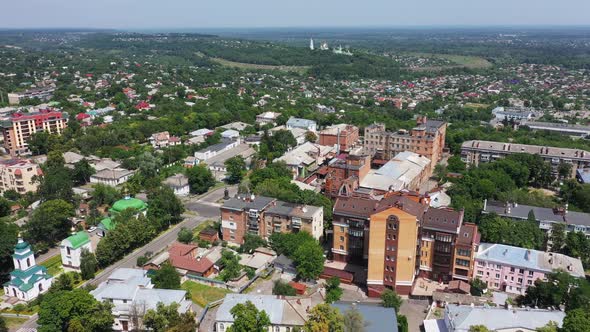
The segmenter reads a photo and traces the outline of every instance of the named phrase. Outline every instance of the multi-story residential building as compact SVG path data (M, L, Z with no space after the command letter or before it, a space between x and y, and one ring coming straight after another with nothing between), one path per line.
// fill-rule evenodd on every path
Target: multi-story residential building
M438 161L442 159L446 133L447 123L442 121L429 120L425 117L420 117L417 121L417 126L409 131L404 130L400 130L396 132L387 132L384 124L374 124L366 127L364 137L364 148L366 152L381 159L388 160L392 159L396 154L406 151L414 152L431 160L431 168L433 169Z
M90 239L88 233L81 231L73 234L67 238L61 241L60 248L61 257L64 268L71 270L79 271L81 263L81 258L83 250L93 251Z
M290 130L293 129L297 128L302 129L308 131L316 132L317 130L317 124L315 121L306 119L291 117L290 117L288 121L286 123L286 128Z
M179 314L185 313L191 311L191 302L186 299L186 291L182 290L160 289L156 289L147 275L148 271L139 269L119 268L114 271L111 275L94 290L89 293L100 302L107 301L113 305L112 312L115 320L111 330L118 331L133 331L137 327L133 326L135 315L139 312L144 312L148 310L156 310L157 306L161 303L168 306L174 303L178 304L177 310Z
M582 263L579 259L556 253L546 252L516 247L501 244L481 243L475 258L475 272L474 277L478 278L487 283L488 288L494 290L499 290L516 294L524 295L528 287L534 284L537 279L545 280L547 274L557 270L562 270L567 272L573 276L583 278L585 273Z
M479 248L480 240L480 234L477 225L472 223L464 223L461 227L455 242L454 255L452 273L452 278L455 280L461 280L470 281L474 276L475 256Z
M535 112L532 108L516 107L511 107L507 108L499 106L493 109L491 113L495 116L495 120L502 121L506 120L519 121L517 122L530 120L535 117Z
M546 232L550 232L554 224L564 224L566 232L583 232L590 239L590 214L581 212L569 211L567 206L556 208L548 208L512 203L508 202L504 203L493 201L484 200L483 214L496 214L499 216L516 220L520 220L524 221L529 220L529 216L534 216L535 220L538 224L540 229Z
M453 260L455 252L455 244L461 227L463 223L463 211L457 211L450 209L439 209L431 208L426 211L422 219L421 228L420 273L425 277L443 282L448 282L452 278L453 270Z
M353 147L355 147L359 139L359 128L355 126L346 124L338 124L326 128L319 133L319 145L337 146L338 151L345 152L351 151Z
M376 296L386 287L391 288L402 294L409 294L415 278L419 271L422 276L442 281L450 281L457 273L461 279L472 274L475 251L479 242L479 234L474 224L463 224L463 211L456 211L449 209L440 209L429 207L429 198L406 192L387 192L381 200L374 200L361 197L338 197L334 205L333 220L333 237L332 256L335 261L352 262L368 265L367 283L370 296Z
M55 90L55 87L48 86L48 87L35 88L20 92L9 93L8 98L9 104L14 105L18 105L22 99L31 99L36 98L42 101L47 101L51 99Z
M473 141L466 141L462 144L461 151L461 159L466 163L477 166L481 163L493 161L506 157L508 155L520 153L535 154L539 155L547 162L551 164L554 174L558 174L558 168L561 163L572 164L571 177L575 177L577 169L582 168L590 167L590 152L577 149L551 147L500 142L472 140Z
M323 208L314 206L286 203L272 198L260 196L247 195L231 198L225 201L221 207L222 231L223 240L237 244L243 244L244 235L248 233L258 235L265 238L276 232L292 232L305 231L311 234L314 238L319 239L323 233Z
M270 207L267 208L264 215L265 229L266 233L263 237L267 237L275 233L281 233L305 231L313 236L314 238L319 240L323 234L323 224L324 216L323 207L296 204L279 201L273 201Z
M1 123L4 140L4 148L12 155L21 155L30 153L28 146L28 140L34 133L44 131L53 134L60 135L67 125L67 113L46 109L38 112L30 113L14 113L5 121Z
M28 192L35 192L38 186L38 182L33 180L35 176L40 176L43 174L41 169L38 165L26 160L4 160L0 162L0 193L10 190L13 190L21 194Z

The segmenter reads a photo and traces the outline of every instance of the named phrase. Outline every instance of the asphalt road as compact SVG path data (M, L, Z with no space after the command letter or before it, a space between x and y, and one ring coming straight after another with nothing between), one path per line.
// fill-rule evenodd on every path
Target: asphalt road
M186 228L191 229L205 221L219 218L220 213L219 208L220 204L217 202L224 197L224 192L225 188L221 188L197 197L191 197L183 199L186 210L197 214L196 216L186 215L184 220L156 238L146 245L136 250L119 261L103 270L93 279L84 284L98 285L102 282L106 281L108 277L115 269L122 268L132 268L136 267L137 258L143 255L147 252L157 253L163 250L177 239L177 235L181 228ZM38 328L37 322L38 316L34 315L25 323L20 328ZM237 187L228 187L231 197L237 192Z

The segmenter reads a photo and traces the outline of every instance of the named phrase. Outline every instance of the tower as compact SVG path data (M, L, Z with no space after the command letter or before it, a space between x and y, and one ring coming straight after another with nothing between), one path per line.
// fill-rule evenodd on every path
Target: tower
M310 46L309 46L312 51L314 50L314 42L312 38L310 40Z

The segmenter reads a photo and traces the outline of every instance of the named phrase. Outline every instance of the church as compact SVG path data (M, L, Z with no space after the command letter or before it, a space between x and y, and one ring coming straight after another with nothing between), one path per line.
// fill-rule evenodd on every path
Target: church
M11 280L4 284L4 292L6 296L17 298L22 301L30 301L35 299L42 293L46 292L52 284L53 276L49 275L45 267L36 265L34 254L29 244L22 239L19 234L18 244L16 244L14 254L12 255L15 269L10 274Z

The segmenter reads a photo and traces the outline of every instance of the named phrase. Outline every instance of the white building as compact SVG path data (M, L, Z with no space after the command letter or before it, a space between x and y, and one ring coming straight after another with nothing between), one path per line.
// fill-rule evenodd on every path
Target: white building
M272 124L274 125L276 123L277 119L281 114L276 112L272 112L268 111L270 112L265 112L260 114L256 116L256 123L260 124L261 125Z
M81 263L81 258L83 250L93 251L90 239L88 233L82 231L73 234L61 242L60 247L61 256L63 268L79 271Z
M36 265L34 254L30 247L30 245L19 236L18 242L15 248L15 252L12 256L15 269L10 274L10 280L4 284L4 292L6 296L16 298L22 301L30 301L35 299L41 294L46 292L50 287L53 280L53 276L49 275L45 267Z
M239 137L239 133L237 130L231 129L229 129L222 132L221 135L222 138L231 139L238 139Z
M174 175L169 177L165 179L164 183L168 186L173 189L175 195L181 196L185 196L189 194L190 190L189 182L188 179L185 175L181 174L176 174Z
M317 124L315 121L306 119L292 117L290 117L286 124L286 128L289 129L298 128L303 129L309 131L316 132L317 130Z
M205 148L194 153L194 157L201 161L206 161L211 158L219 154L232 149L240 145L240 140L239 138L236 140L228 139L222 140L222 142Z
M90 183L98 183L112 186L116 186L124 183L128 181L134 173L134 171L129 170L121 168L117 168L113 169L106 169L99 171L90 177Z
M105 282L101 283L96 289L90 292L98 301L107 301L113 304L112 313L114 317L113 331L128 331L133 330L133 324L131 319L134 311L141 315L151 309L156 309L158 303L162 303L168 305L175 303L179 304L178 312L183 313L191 311L191 302L185 299L186 291L180 290L155 289L145 270L124 268L119 268L114 271Z

